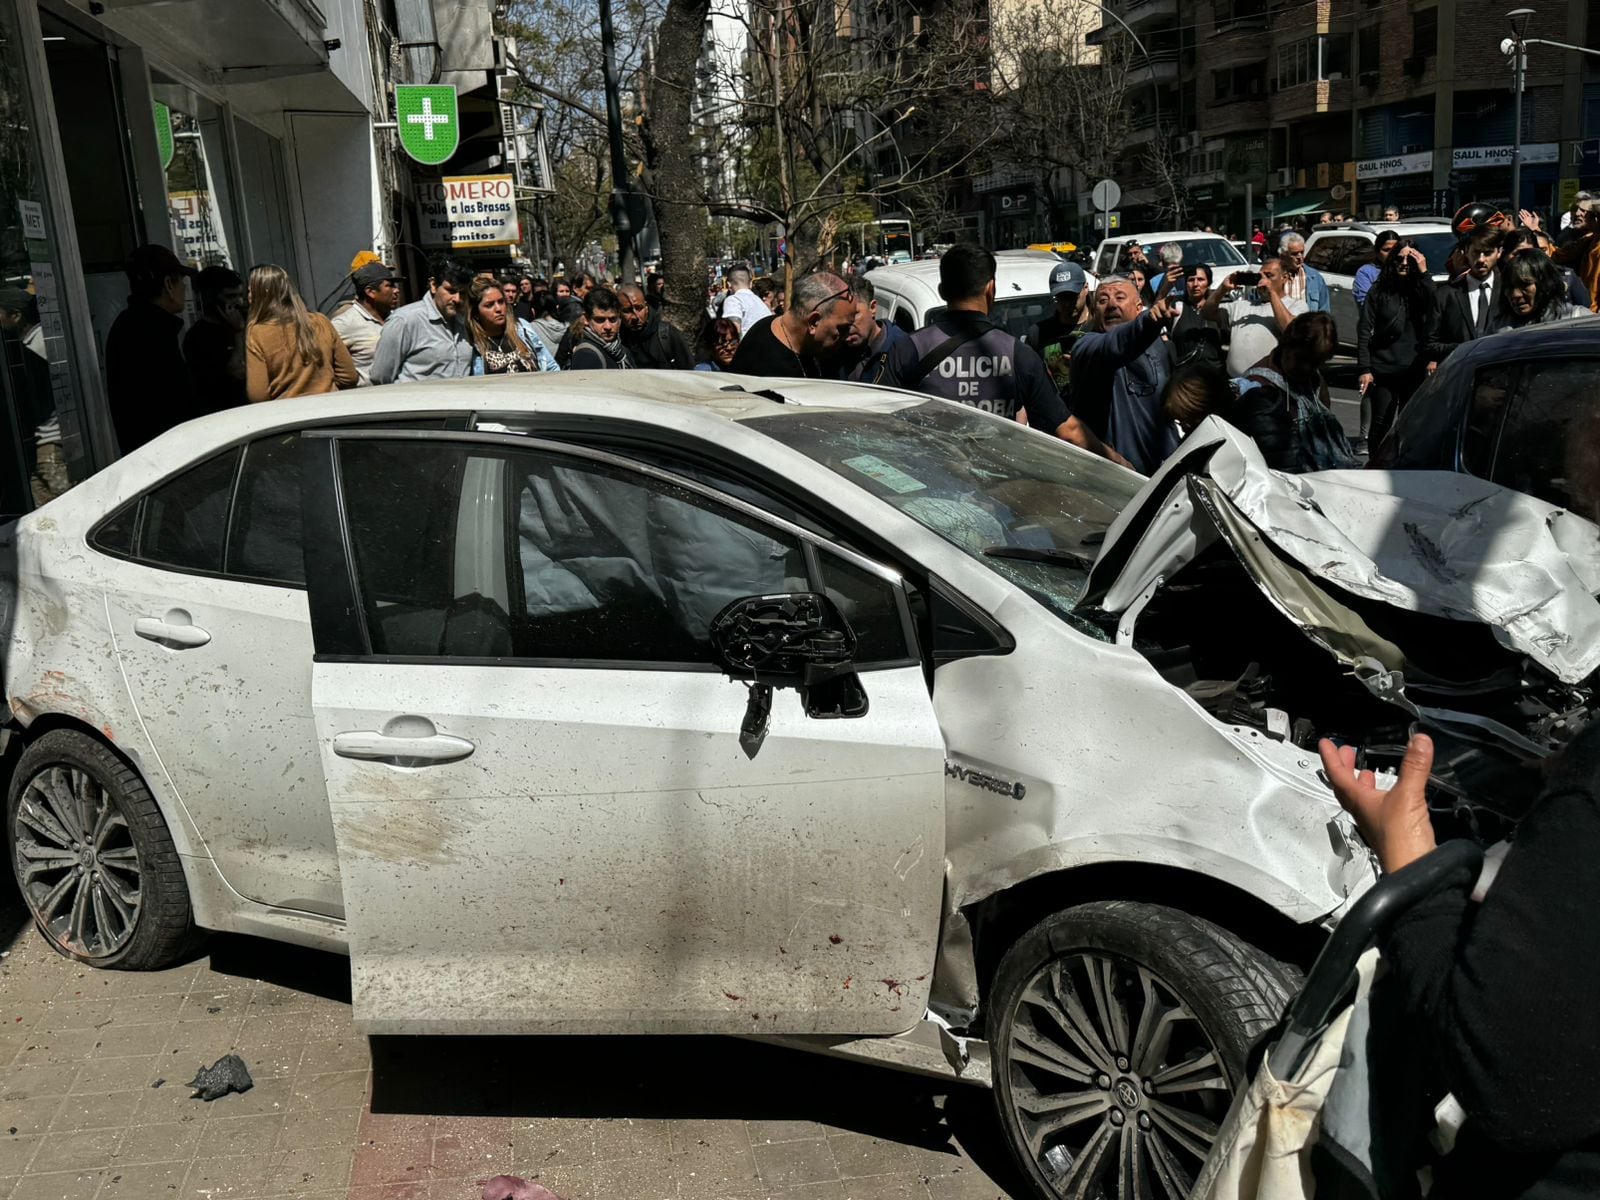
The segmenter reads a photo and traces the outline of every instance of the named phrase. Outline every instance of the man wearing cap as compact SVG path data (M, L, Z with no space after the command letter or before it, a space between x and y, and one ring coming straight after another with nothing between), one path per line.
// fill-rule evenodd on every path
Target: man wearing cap
M379 262L365 265L353 272L352 277L356 290L356 299L332 318L333 327L345 344L357 369L360 387L372 384L370 370L385 323L399 305L401 295L396 276L391 267Z
M1070 363L1072 348L1086 330L1079 309L1087 278L1082 267L1075 263L1061 261L1051 270L1049 287L1055 310L1053 315L1041 320L1028 338L1028 342L1042 358L1052 381L1063 398L1070 400Z
M125 267L129 283L128 306L111 325L105 348L107 395L120 450L125 455L195 414L192 383L179 343L189 279L198 274L165 246L150 244L135 249Z

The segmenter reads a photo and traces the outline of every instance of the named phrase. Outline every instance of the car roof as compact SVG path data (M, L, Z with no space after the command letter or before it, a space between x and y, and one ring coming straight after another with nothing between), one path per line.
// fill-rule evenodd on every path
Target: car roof
M996 285L997 301L1021 295L1034 296L1048 294L1050 273L1061 261L1050 252L1028 251L1015 252L1007 251L996 254ZM917 302L923 311L945 304L938 292L940 264L938 260L920 260L915 262L875 268L867 277L876 290Z
M1114 236L1102 240L1101 245L1112 244L1122 244L1133 241L1142 243L1151 242L1205 239L1221 241L1230 241L1219 234L1190 230L1184 231L1162 231Z
M1531 325L1472 340L1459 346L1451 352L1445 363L1458 369L1478 364L1549 357L1569 357L1584 351L1600 355L1600 315L1587 314L1581 317Z
M1374 234L1387 230L1405 233L1449 233L1452 229L1450 217L1404 217L1392 222L1378 221L1353 221L1318 224L1312 230L1313 235L1323 232L1345 232L1349 231Z

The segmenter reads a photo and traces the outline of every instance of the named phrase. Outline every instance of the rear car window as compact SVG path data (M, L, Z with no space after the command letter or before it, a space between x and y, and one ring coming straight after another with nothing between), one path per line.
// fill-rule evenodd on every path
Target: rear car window
M240 451L236 448L196 466L147 494L135 556L152 564L213 573L222 571L228 511Z

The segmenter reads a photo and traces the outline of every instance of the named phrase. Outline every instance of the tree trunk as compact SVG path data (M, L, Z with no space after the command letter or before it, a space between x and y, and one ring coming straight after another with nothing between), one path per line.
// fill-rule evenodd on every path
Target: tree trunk
M711 0L670 0L657 32L654 84L650 104L651 133L660 154L654 173L657 220L662 248L662 270L667 282L666 317L693 340L705 317L706 268L705 235L708 216L690 112L702 39Z

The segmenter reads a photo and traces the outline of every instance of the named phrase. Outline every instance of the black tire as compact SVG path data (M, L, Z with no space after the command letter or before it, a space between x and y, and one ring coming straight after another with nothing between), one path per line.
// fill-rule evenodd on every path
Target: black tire
M25 748L13 773L6 803L6 848L16 882L42 936L58 953L98 968L152 971L173 964L194 945L196 938L185 874L160 810L138 774L101 742L74 730L48 731ZM97 849L75 850L76 846L90 847L90 837L77 842L70 821L104 830ZM40 866L78 852L81 864ZM54 889L66 888L47 915L44 909ZM91 877L88 883L67 880L72 874ZM56 807L67 808L64 820Z
M1038 1197L1092 1200L1184 1200L1239 1084L1249 1046L1280 1018L1297 984L1297 974L1214 924L1171 908L1127 901L1102 901L1067 909L1035 925L1005 953L993 982L990 1026L995 1098L1008 1145Z

